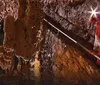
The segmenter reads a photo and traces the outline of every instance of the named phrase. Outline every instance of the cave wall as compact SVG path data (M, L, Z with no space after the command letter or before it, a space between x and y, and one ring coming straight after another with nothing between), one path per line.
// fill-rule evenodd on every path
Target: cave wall
M90 24L88 20L90 15L88 12L88 11L92 10L89 8L93 7L94 8L98 6L99 8L99 1L97 0L91 0L93 1L89 0L40 0L44 5L44 12L58 22L67 30L68 30L79 36L83 38L89 42L93 44L94 40L95 28L94 24ZM13 15L16 20L19 15L20 18L20 15L18 11L18 0L0 0L0 19L5 18L6 15L8 14ZM24 6L19 9L20 10L25 11L26 8L25 3L27 4L24 0L24 2L22 6ZM21 16L24 16L25 12L24 14Z
M43 29L43 18L44 16L41 3L38 1L27 0L21 1L23 0L17 0L19 1L18 6L18 17L16 21L13 17L14 16L8 15L7 16L4 21L4 40L3 44L5 47L13 49L15 51L16 55L21 56L24 58L29 59L30 59L35 56L35 52L40 50L40 46L42 45L41 42L43 41L44 37L44 33L45 31Z
M17 11L18 13L18 0L0 0L0 21L5 18L8 14L11 15L12 15L16 20L18 16Z
M88 11L92 10L89 8L93 7L94 8L98 6L99 5L99 1L97 0L91 0L93 1L89 0L41 0L44 4L44 12L58 22L67 30L71 31L72 33L77 35L83 38L89 42L93 44L94 40L95 28L94 24L90 24L88 20L89 20L90 13L89 15Z
M4 17L1 15L2 16L1 19L4 19L4 27L3 29L4 33L4 37L3 44L4 45L0 46L0 65L3 69L5 67L6 69L5 70L9 69L10 71L11 69L10 70L11 66L11 62L14 66L15 63L13 58L15 54L18 58L22 58L25 61L29 61L30 59L34 59L37 52L39 52L42 45L43 45L44 41L45 29L44 31L43 21L44 15L43 11L42 7L43 8L40 2L36 0L37 1L27 0L18 0L18 6L17 4L18 11L15 12L19 14L15 17L11 14L7 13L5 13L5 17ZM11 0L9 0L5 1L6 5L8 1L10 4ZM24 7L24 11L23 9ZM3 64L4 63L6 64Z
M34 43L39 40L42 40L39 38L40 39L36 39L36 37L34 37L34 41L31 37L36 35L35 33L37 28L42 28L41 21L42 23L43 16L44 15L40 15L44 12L39 7L40 10L36 12L36 11L33 10L38 10L39 5L33 5L33 3L31 3L31 0L23 0L25 1L20 0L0 0L0 20L6 18L5 22L5 29L6 30L3 30L8 32L5 32L4 43L5 46L9 48L9 47L15 49L18 55L21 55L26 57L27 59L27 55L33 57L30 55L33 55L34 48L33 44L31 43ZM40 0L41 3L43 3L43 9L46 14L51 17L62 25L62 27L65 27L63 28L72 32L72 33L77 35L80 36L85 39L89 42L93 44L94 38L95 29L94 24L90 24L88 21L89 16L91 15L86 12L90 11L90 7L96 8L95 7L100 4L99 3L98 0L62 0ZM28 54L27 50L29 48L33 46L32 50L31 48ZM10 16L6 17L8 15L12 15L13 17ZM10 19L9 23L7 23L6 22L8 22L9 18ZM38 17L38 16L42 16L42 17ZM8 30L10 29L12 31L10 31ZM6 29L6 28L10 28L9 29ZM10 26L11 23L11 28ZM41 25L40 27L38 26ZM35 31L32 30L34 29ZM20 47L21 49L18 48ZM8 41L7 39L8 37ZM19 1L19 4L18 2ZM35 23L36 22L38 23ZM30 43L30 46L29 45Z

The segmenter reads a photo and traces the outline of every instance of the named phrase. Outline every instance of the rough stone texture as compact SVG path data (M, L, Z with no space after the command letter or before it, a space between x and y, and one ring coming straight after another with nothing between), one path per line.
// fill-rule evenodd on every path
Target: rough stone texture
M17 11L18 13L18 4L17 0L0 0L0 21L6 17L8 15L12 15L16 20L18 16Z
M19 5L18 9L19 7L18 15L19 13L18 18L15 22L14 19L14 18L10 16L8 16L5 18L4 29L4 46L8 48L11 48L15 50L16 55L21 56L22 56L27 59L29 59L33 57L34 58L33 56L35 56L35 52L40 50L40 46L43 44L41 44L44 38L44 33L45 31L43 29L43 16L44 18L43 13L41 3L37 1L26 0L26 1L19 0L19 4L18 7ZM26 9L25 8L25 6L27 6ZM24 3L27 2L27 4ZM24 7L24 10L21 9L23 9Z
M1 68L5 70L7 73L7 71L10 72L11 70L12 63L13 53L10 49L6 50L8 49L4 48L4 46L0 46L0 64Z
M52 34L48 29L46 36L44 47L41 51L42 65L39 67L42 68L43 66L43 75L42 72L38 74L42 74L42 76L39 80L43 80L44 84L43 83L40 85L100 85L99 80L100 82L100 69L97 68L96 65L93 64L93 62L87 59L84 59L84 57L83 53L80 52L79 48L74 48L74 47L69 45L62 42L62 40L57 37L56 38L57 34ZM30 0L26 0L28 1L28 8L25 6L23 6L24 4L23 3L27 3L25 1L19 3L19 7L18 19L14 22L14 18L11 16L7 16L5 20L5 28L4 27L5 34L5 38L4 45L6 46L5 50L4 47L0 47L1 56L0 57L1 58L0 60L2 68L5 67L12 64L10 63L12 59L8 59L8 57L11 58L12 52L10 56L10 53L6 51L9 51L13 49L8 49L6 48L11 48L15 49L16 54L20 54L18 55L28 59L33 58L33 57L30 56L33 54L34 48L33 43L36 41L38 41L36 37L34 37L34 41L32 37L36 35L34 29L39 29L38 25L35 23L38 19L39 18L41 20L37 23L39 24L42 24L40 23L42 19L40 17L37 17L37 15L42 16L40 15L39 15L41 10L37 11L37 12L32 9L38 10L36 5L36 8L33 7L37 4L30 3ZM76 26L80 28L80 27L77 21L77 17L82 15L76 15L81 12L80 9L82 10L85 10L83 2L74 8L72 4L71 6L68 2L68 10L67 8L69 18L67 18L73 21L75 26L71 25L68 23L63 24L65 19L62 16L63 13L65 17L64 10L66 9L62 10L63 5L62 4L60 5L61 0L58 0L59 2L59 4L57 3L52 3L52 5L51 6L51 0L49 0L50 8L49 7L48 9L49 5L44 8L46 8L47 7L46 13L52 17L56 20L58 20L62 25L66 25L66 28L76 28ZM30 82L25 80L22 81L18 79L22 78L20 77L26 78L29 76L28 78L30 78L31 75L34 80L33 74L34 73L29 71L29 66L27 65L23 65L23 67L24 77L23 76L16 78L12 83L12 79L8 79L11 81L9 83L4 81L3 85L6 83L12 85L18 85L19 83L19 81L24 83L20 83L20 84L29 85ZM7 64L3 64L7 62L5 61L1 61L4 60L5 54L7 58L7 60L10 60ZM59 7L60 12L59 10L58 14L54 14L57 12L54 12L54 8L57 8L57 11ZM71 0L70 4L71 3L78 3L77 0ZM87 14L85 17L81 19L82 21L83 23L85 18L87 17L87 21L88 19ZM22 8L26 7L24 10L26 10L26 12L24 11L20 8L21 6L23 7ZM53 2L56 2L57 0L52 0ZM75 31L77 33L78 31L74 29L74 33ZM9 20L9 23L7 23L6 24L7 20ZM84 29L83 24L79 24L83 27ZM80 8L78 11L78 13L76 9ZM81 7L81 5L83 6L83 9ZM88 25L88 21L84 23L87 23ZM14 33L12 35L12 32L16 32ZM50 75L53 73L55 75ZM31 82L31 84L33 85L33 82ZM37 44L35 44L36 47L36 45L40 46ZM59 13L61 13L60 15L59 17ZM76 20L74 23L74 19ZM12 44L8 43L11 42ZM45 0L44 0L45 2L47 1ZM58 8L56 6L58 5ZM39 31L38 31L38 32L42 33ZM50 83L54 82L53 83L53 84ZM23 0L18 0L21 1ZM23 4L23 5L21 5L20 4ZM35 19L33 18L36 17ZM9 32L7 31L10 30ZM99 84L96 83L98 82ZM28 58L27 57L28 54Z
M74 85L98 85L100 84L99 79L100 75L99 71L100 71L99 67L97 70L96 64L95 66L92 61L89 59L88 58L89 56L85 54L85 53L78 49L73 46L75 45L66 44L58 38L51 33L53 32L49 32L50 37L51 37L49 41L48 42L50 41L51 42L50 44L52 47L52 49L51 49L53 53L52 54L52 63L53 63L52 67L54 74L54 76L57 78L58 82L57 80L56 84L61 85L67 85L65 84ZM62 80L62 84L61 82ZM48 56L49 58L49 55Z
M96 8L95 7L98 5L99 8L99 1L97 0L91 0L93 1L89 0L40 0L44 5L44 12L48 15L50 16L62 25L65 29L70 31L77 35L78 35L83 38L87 40L89 40L87 41L93 44L94 40L94 37L95 29L94 25L89 24L88 19L90 15L86 12L90 11L90 7ZM27 5L24 5L28 3L24 0L25 1L18 0L20 1L19 3L23 5L19 5L19 6L18 8L18 3L17 0L11 0L13 1L7 0L1 0L0 3L1 5L0 6L1 10L0 8L0 13L1 19L5 17L8 14L10 14L14 16L14 18L20 17L24 17L26 13L24 13L26 9L26 8ZM19 11L21 10L22 12L18 12L17 7L19 10Z
M50 0L41 0L44 4L44 11L47 15L51 16L51 17L62 25L62 27L63 27L67 30L71 31L72 33L77 35L83 38L84 39L85 39L89 42L93 44L94 38L95 28L93 24L91 25L88 20L90 15L90 14L87 12L91 10L90 7L96 8L94 7L99 6L99 1L97 0L91 0L93 1L89 0L60 0L62 1L58 0L54 0L56 1Z

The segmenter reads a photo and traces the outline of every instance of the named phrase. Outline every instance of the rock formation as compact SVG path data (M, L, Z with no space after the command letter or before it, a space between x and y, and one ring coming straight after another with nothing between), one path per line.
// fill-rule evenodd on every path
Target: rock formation
M8 51L5 47L4 49L4 46L0 46L0 64L1 68L7 71L7 70L10 71L12 62L13 54L13 52L9 49Z
M34 56L36 51L39 51L41 44L42 40L44 39L43 34L44 34L43 31L44 33L43 24L43 15L44 17L41 4L39 1L25 0L24 1L20 0L19 1L19 6L18 4L19 8L18 6L19 9L18 14L18 18L15 22L14 19L12 16L7 16L5 20L4 27L4 46L8 48L14 49L16 54L16 55L21 56L24 58L29 59L30 59Z
M91 0L93 1L89 0L41 0L44 4L44 11L47 15L51 17L56 21L62 25L62 27L63 27L67 30L72 32L74 34L79 36L85 40L86 40L91 43L93 44L94 40L94 35L95 29L93 24L90 24L88 20L90 15L88 12L89 11L92 9L89 7L93 7L94 10L97 6L99 7L99 1L97 0ZM100 8L98 9L99 10Z
M4 34L4 39L3 44L4 45L0 46L0 64L1 68L5 69L6 70L8 69L10 71L12 70L15 63L14 60L14 55L15 55L19 58L21 58L29 61L30 59L34 59L37 51L39 52L43 43L44 43L44 37L45 31L43 27L43 20L44 16L41 3L39 1L35 0L36 1L28 0L18 0L18 18L16 19L11 15L7 15L4 20L4 30L3 28Z

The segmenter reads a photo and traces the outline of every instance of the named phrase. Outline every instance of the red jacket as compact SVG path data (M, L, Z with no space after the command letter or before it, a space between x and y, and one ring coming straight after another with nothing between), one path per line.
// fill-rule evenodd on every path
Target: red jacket
M100 40L100 13L99 15L98 13L96 18L92 16L90 17L89 21L92 22L96 22L96 34ZM100 58L100 48L99 48L97 53ZM98 59L97 58L97 62L100 66L100 60Z
M96 22L96 34L98 37L99 39L100 37L100 14L97 14L97 18L96 18L92 16L90 17L89 21L92 22Z

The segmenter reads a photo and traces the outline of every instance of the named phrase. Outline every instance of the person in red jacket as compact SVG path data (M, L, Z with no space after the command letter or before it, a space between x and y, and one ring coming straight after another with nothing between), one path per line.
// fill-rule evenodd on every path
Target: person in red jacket
M96 52L99 57L100 57L100 13L95 14L97 15L91 15L89 19L89 22L92 23L92 22L96 23L95 37L94 46L93 50ZM97 59L97 64L99 64L100 66L100 59Z

